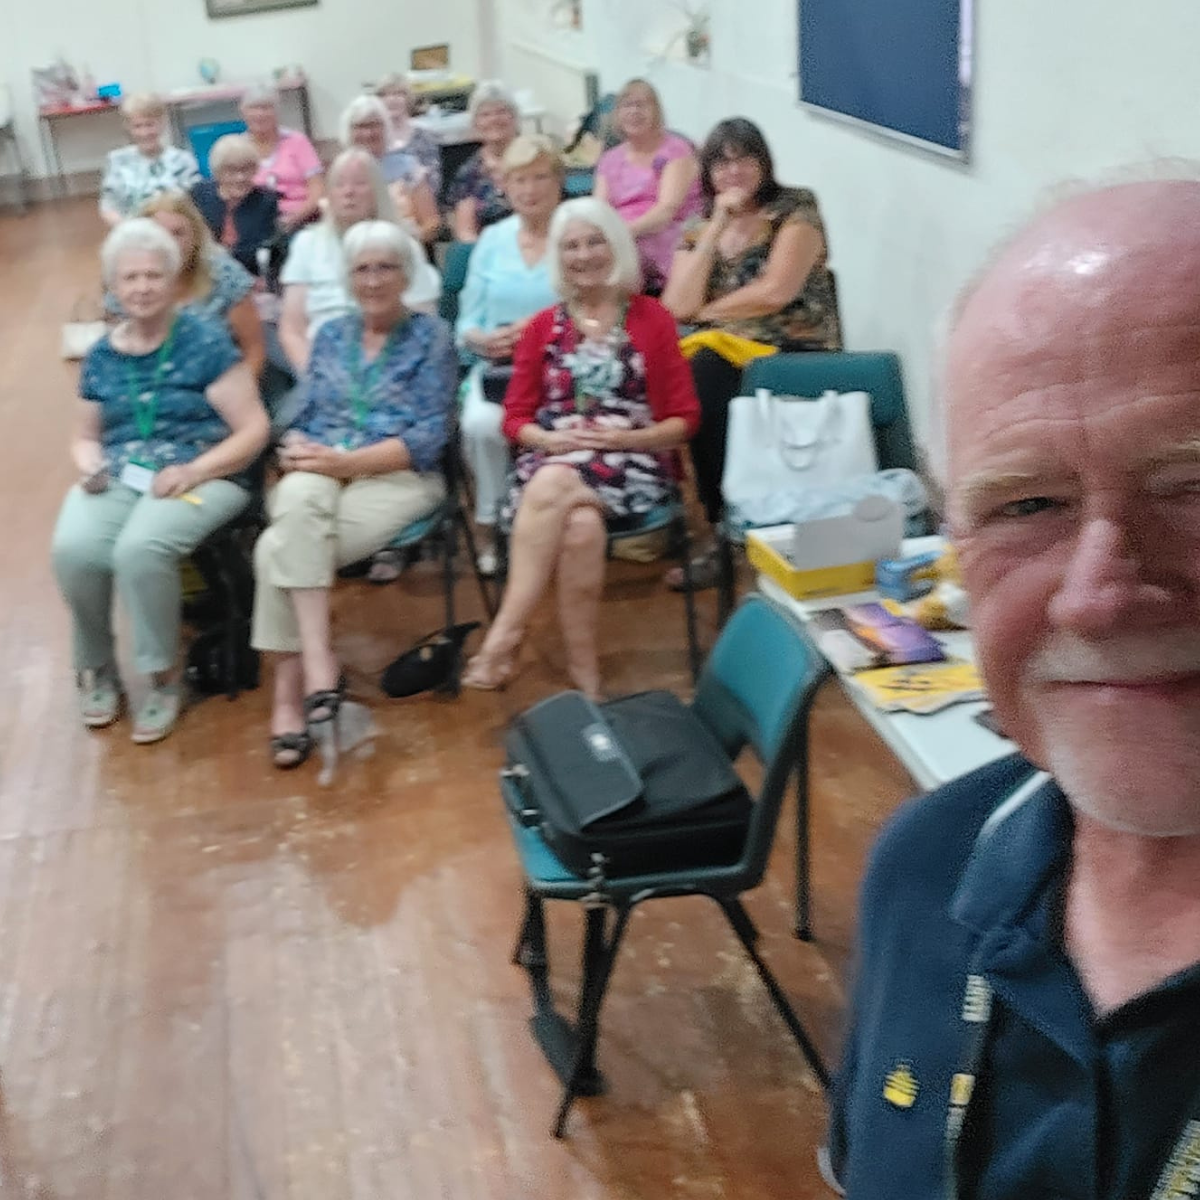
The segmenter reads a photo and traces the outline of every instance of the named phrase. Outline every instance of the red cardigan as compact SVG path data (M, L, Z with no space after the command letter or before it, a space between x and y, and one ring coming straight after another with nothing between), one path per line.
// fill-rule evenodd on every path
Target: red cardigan
M687 437L691 438L699 428L701 412L689 366L679 350L677 329L673 316L655 299L640 294L630 298L625 327L633 347L642 354L645 363L647 400L656 423L672 417L682 417L687 424ZM515 350L513 375L507 388L504 403L503 434L511 442L515 442L520 428L536 422L536 415L543 402L543 379L546 347L552 333L555 307L540 311L529 321Z

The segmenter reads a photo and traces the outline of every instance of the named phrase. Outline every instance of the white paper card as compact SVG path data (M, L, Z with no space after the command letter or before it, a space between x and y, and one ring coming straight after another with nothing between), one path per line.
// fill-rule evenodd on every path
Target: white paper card
M154 471L138 463L130 462L124 466L120 476L120 482L135 491L143 494L150 491L155 477Z

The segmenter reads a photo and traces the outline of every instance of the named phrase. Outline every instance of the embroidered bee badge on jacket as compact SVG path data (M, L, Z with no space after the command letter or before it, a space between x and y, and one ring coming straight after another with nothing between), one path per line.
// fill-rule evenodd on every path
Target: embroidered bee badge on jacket
M908 1064L900 1061L884 1079L883 1098L895 1107L907 1110L913 1106L919 1091L919 1085Z

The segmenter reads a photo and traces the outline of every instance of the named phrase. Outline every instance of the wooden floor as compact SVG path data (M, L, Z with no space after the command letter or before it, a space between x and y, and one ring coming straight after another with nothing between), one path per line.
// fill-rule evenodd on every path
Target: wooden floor
M345 770L332 790L317 787L315 771L275 773L266 759L267 691L198 703L169 742L148 749L130 744L127 723L91 736L75 720L66 614L54 588L46 552L56 511L72 476L66 453L76 371L58 362L58 331L76 297L95 287L98 228L91 203L72 202L0 219L0 500L4 568L0 585L0 1200L521 1200L823 1196L812 1158L823 1133L823 1097L717 912L700 901L663 902L638 912L613 980L599 1052L611 1091L577 1106L564 1143L547 1136L558 1088L530 1038L525 977L507 962L519 914L519 881L494 782L504 724L515 711L562 685L560 648L549 618L533 636L529 668L509 694L392 702L373 689L379 670L404 644L438 624L436 576L420 568L386 590L348 582L337 593L338 646L357 685L368 690L384 734L375 759ZM786 816L768 880L749 900L767 956L827 1055L837 1051L857 879L876 828L911 784L834 687L825 688L814 721L817 942L804 946L789 935L790 823ZM680 600L660 588L657 568L615 566L603 609L606 683L614 690L686 685ZM577 977L578 913L563 905L551 921L554 985L565 1002Z

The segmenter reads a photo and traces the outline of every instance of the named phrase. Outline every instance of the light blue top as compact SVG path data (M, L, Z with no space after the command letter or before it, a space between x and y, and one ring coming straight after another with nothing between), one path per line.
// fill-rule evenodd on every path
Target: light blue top
M530 268L522 257L518 242L519 216L512 215L484 229L470 257L465 283L461 295L455 331L465 361L474 362L476 357L464 348L464 336L469 329L488 332L517 320L526 318L556 303L557 297L550 286L548 254Z

